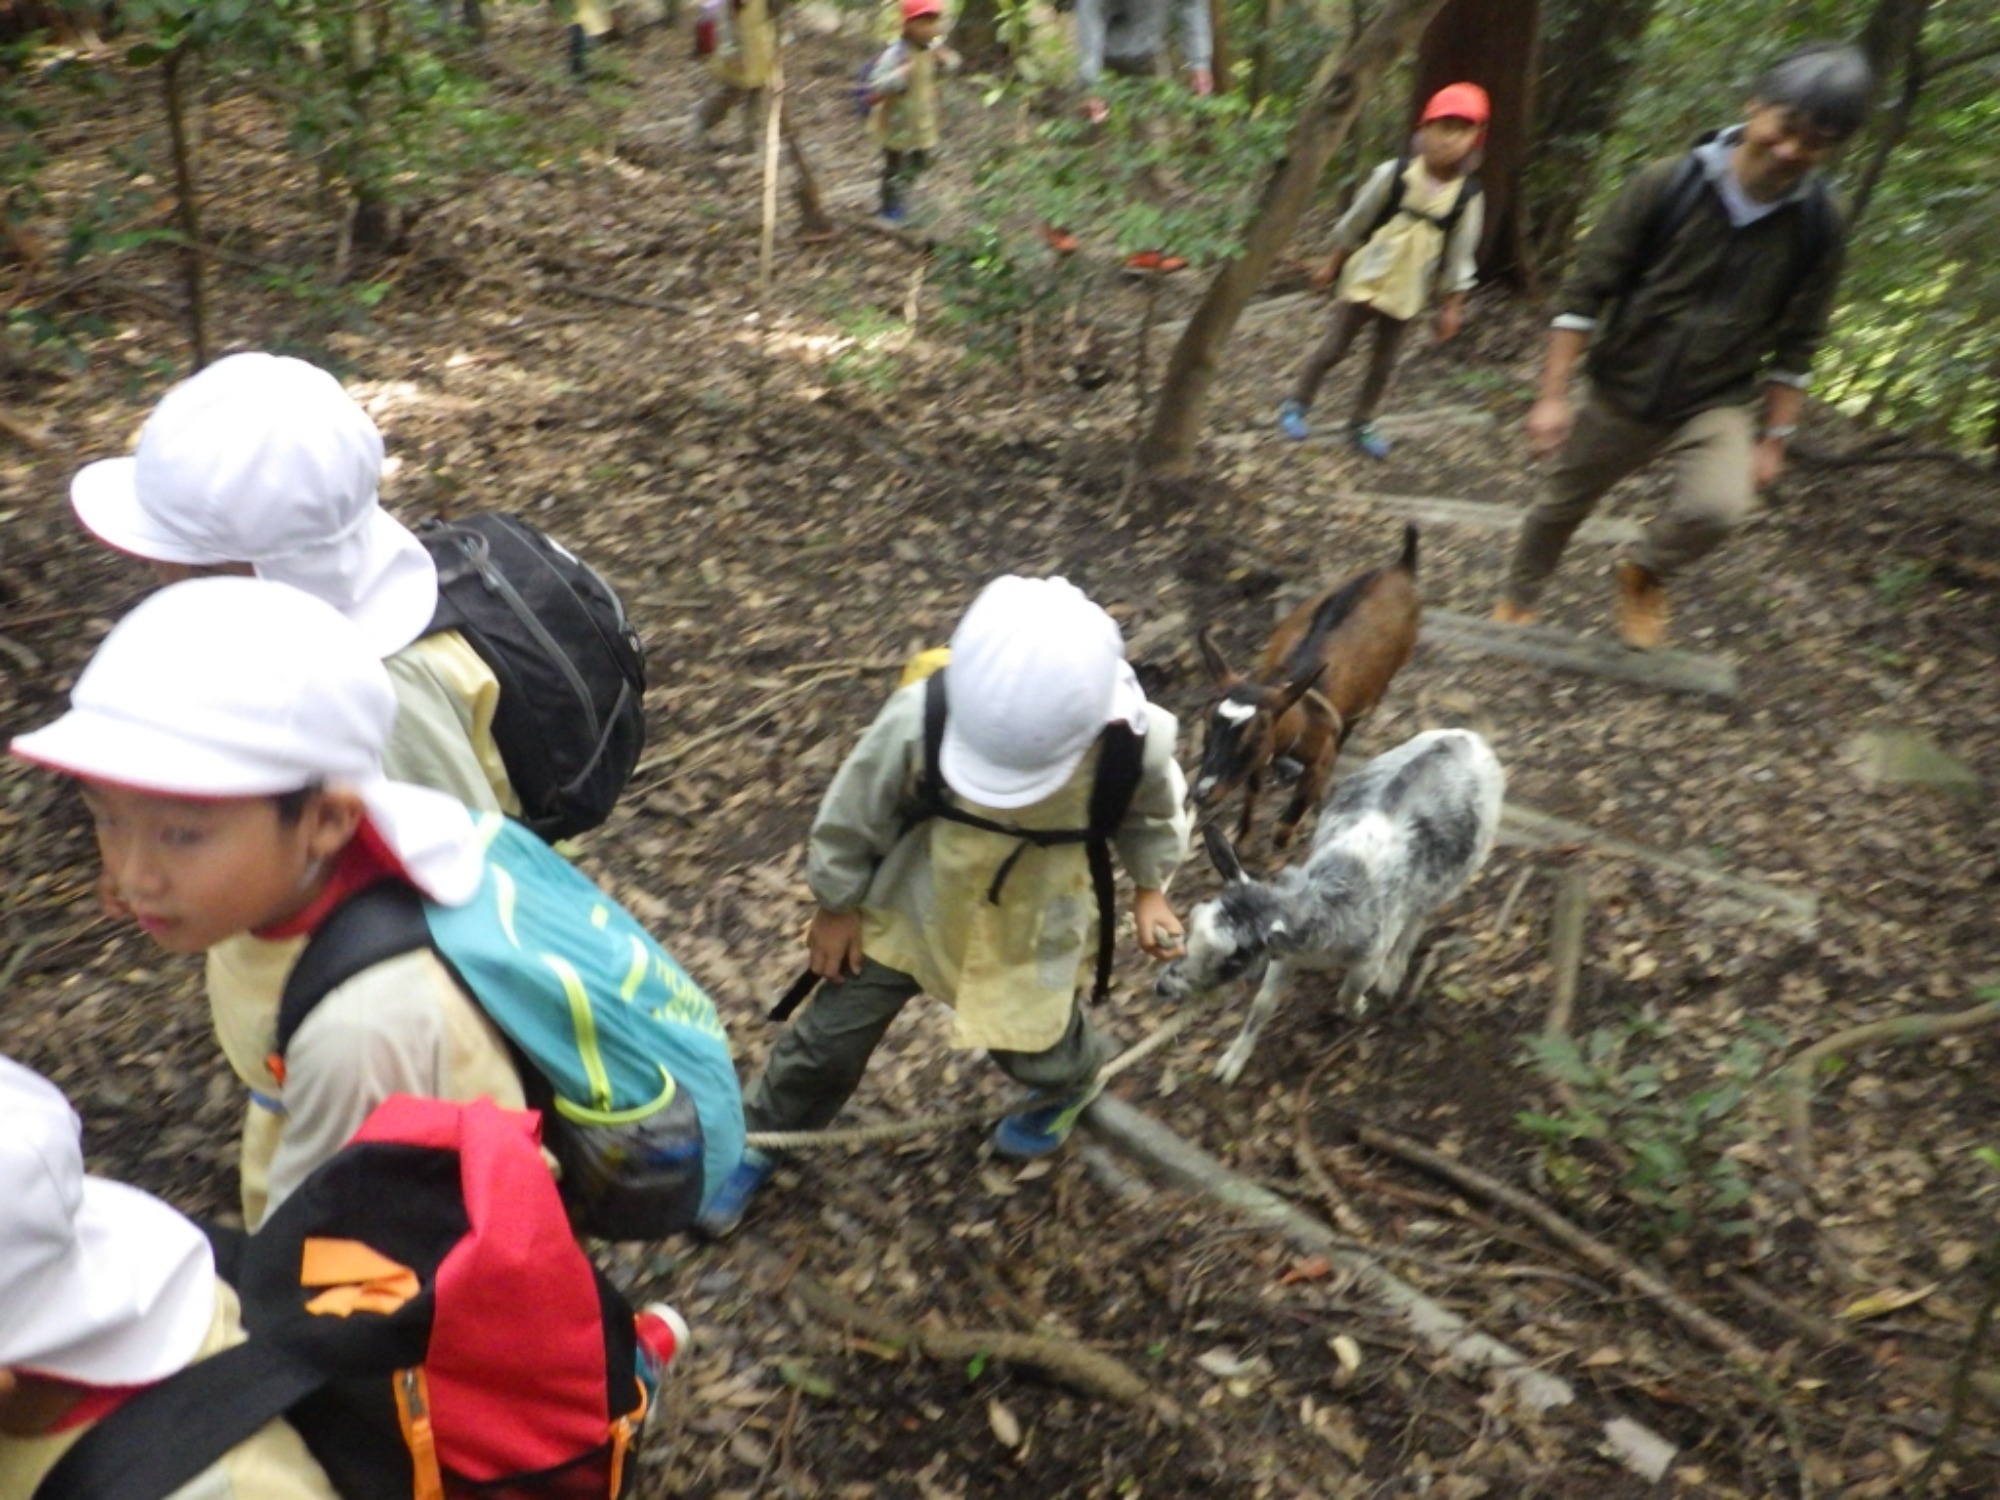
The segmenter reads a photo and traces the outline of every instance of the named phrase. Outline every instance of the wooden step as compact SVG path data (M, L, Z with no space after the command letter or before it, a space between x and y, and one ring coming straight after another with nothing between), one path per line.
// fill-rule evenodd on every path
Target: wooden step
M1718 656L1678 650L1637 651L1613 639L1579 635L1549 626L1502 626L1485 618L1430 608L1425 609L1421 637L1452 650L1473 652L1672 691L1733 700L1740 690L1735 663Z
M1444 497L1401 495L1355 490L1341 497L1426 524L1458 525L1496 531L1514 531L1525 512L1513 505ZM1575 534L1581 540L1614 544L1628 544L1639 540L1643 527L1637 522L1619 517L1592 517L1584 521Z

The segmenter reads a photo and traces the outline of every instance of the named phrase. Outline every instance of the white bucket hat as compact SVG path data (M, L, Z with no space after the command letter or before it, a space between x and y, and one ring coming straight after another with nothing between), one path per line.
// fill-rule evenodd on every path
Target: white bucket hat
M224 576L183 581L150 595L112 630L76 680L69 711L51 725L13 739L12 753L59 771L149 792L199 799L277 795L318 784L346 787L362 797L369 820L413 883L443 905L469 901L479 882L483 859L469 812L448 795L385 779L381 761L397 708L388 673L355 626L323 602L295 588L259 579Z
M187 1366L201 1349L215 1314L216 1286L212 1253L204 1235L186 1218L142 1191L84 1174L79 1121L60 1092L44 1078L11 1060L0 1058L0 1224L0 1365L92 1385L148 1385Z
M358 624L379 657L399 651L426 630L438 602L436 568L421 542L377 503L384 451L379 429L332 375L300 359L243 352L218 361L167 392L144 426L135 456L90 463L72 480L71 500L81 522L108 545L148 560L194 566L249 563L258 576L292 584L328 602Z
M1030 579L1008 574L985 586L954 631L946 676L949 707L940 753L940 772L954 793L983 805L1003 809L1024 807L1050 795L1069 779L1108 721L1123 720L1144 733L1144 698L1125 660L1122 633L1108 614L1063 578Z

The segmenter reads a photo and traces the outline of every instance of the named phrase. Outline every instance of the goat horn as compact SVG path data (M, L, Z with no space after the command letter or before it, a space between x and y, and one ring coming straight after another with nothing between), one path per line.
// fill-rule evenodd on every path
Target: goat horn
M1239 858L1229 840L1213 821L1205 821L1201 826L1205 847L1212 862L1220 874L1229 882L1240 883L1247 879Z

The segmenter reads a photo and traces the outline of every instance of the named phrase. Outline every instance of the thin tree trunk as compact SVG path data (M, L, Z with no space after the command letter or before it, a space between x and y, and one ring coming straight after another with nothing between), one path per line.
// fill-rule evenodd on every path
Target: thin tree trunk
M1166 478L1192 471L1208 395L1220 357L1246 304L1292 236L1331 158L1348 139L1366 96L1399 54L1407 50L1445 0L1386 0L1377 16L1352 43L1307 103L1294 128L1287 153L1272 169L1257 216L1245 233L1242 254L1221 265L1173 351L1153 418L1137 457L1148 478Z
M794 168L794 196L801 218L801 233L808 238L825 238L834 235L835 226L826 209L792 114L784 111L779 117L783 139Z
M172 49L163 59L162 78L176 188L177 215L184 240L182 251L183 277L186 292L195 370L200 371L210 361L206 321L205 280L199 217L185 116L185 100L181 84L181 68L187 55L184 45Z
M1248 100L1253 106L1261 102L1270 86L1277 37L1283 22L1284 0L1265 0L1262 21L1262 27L1256 39L1248 85Z
M1559 264L1592 185L1598 153L1618 118L1639 52L1639 43L1658 6L1658 0L1572 0L1571 4L1547 7L1550 22L1541 38L1528 191L1519 215L1529 236L1528 254L1538 269L1547 270Z
M1211 67L1214 88L1217 93L1227 92L1231 85L1234 59L1228 24L1228 8L1224 0L1207 0L1212 38Z
M1922 46L1922 33L1932 0L1884 0L1864 35L1863 47L1884 79L1900 64L1902 84L1854 189L1848 217L1850 230L1863 219L1894 151L1908 133L1916 105L1927 80L1926 58Z

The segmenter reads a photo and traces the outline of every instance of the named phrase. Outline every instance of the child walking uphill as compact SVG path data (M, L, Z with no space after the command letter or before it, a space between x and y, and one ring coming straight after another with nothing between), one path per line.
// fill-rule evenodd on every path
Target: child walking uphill
M1003 577L986 586L958 624L943 671L895 692L835 776L811 828L807 879L819 907L806 936L811 970L827 983L775 1045L764 1073L746 1096L746 1122L753 1131L818 1130L839 1114L894 1016L919 992L953 1006L952 1046L985 1049L1011 1078L1032 1088L1027 1107L999 1122L994 1145L1005 1156L1028 1159L1058 1150L1095 1092L1105 1050L1076 994L1080 973L1109 954L1090 942L1113 848L1136 887L1133 911L1140 947L1157 961L1178 953L1182 928L1167 901L1166 885L1186 851L1189 826L1173 716L1147 701L1124 658L1122 634L1108 615L1064 579ZM711 1236L729 1234L774 1168L774 1157L752 1148L698 1222ZM1081 831L1101 820L1110 833L1094 859ZM1118 817L1108 812L1107 777L1129 799Z
M13 754L76 779L96 829L107 899L169 953L204 954L210 1014L225 1056L250 1093L240 1153L244 1221L253 1231L392 1094L544 1108L544 1139L563 1168L565 1202L580 1215L593 1164L564 1145L603 1139L584 1128L593 1121L674 1121L607 1094L596 1115L570 1108L574 1091L509 1003L539 1003L578 1033L568 1060L602 1083L623 1070L611 1037L621 1023L593 1005L592 979L608 967L625 1000L666 1028L639 1071L647 1098L683 1109L675 1162L649 1155L650 1139L617 1142L646 1171L658 1160L658 1193L685 1208L683 1223L735 1165L741 1148L740 1099L724 1033L708 1001L616 907L527 830L431 790L387 779L381 761L397 706L386 671L360 630L327 604L285 584L217 576L176 583L150 596L112 630L77 680L67 714L11 743ZM355 912L381 912L384 899L414 916L421 936L413 944L392 921L354 926ZM311 959L328 982L301 1002L293 973Z
M943 0L902 0L903 25L899 38L882 52L870 70L865 87L870 103L868 122L870 138L884 153L880 220L897 227L908 219L908 189L927 168L940 140L937 98L937 73L955 71L961 60L941 40Z
M1471 173L1490 113L1487 95L1478 85L1460 82L1440 90L1425 106L1411 153L1377 167L1333 232L1333 252L1314 280L1317 286L1341 277L1331 328L1309 357L1278 417L1285 437L1301 441L1310 435L1307 416L1322 380L1341 361L1364 327L1373 327L1372 356L1353 409L1349 436L1356 447L1372 458L1386 459L1391 445L1373 424L1376 410L1389 385L1408 322L1424 308L1434 287L1441 295L1435 330L1441 342L1456 336L1476 271L1474 259L1484 225L1479 185Z
M776 63L779 39L774 0L727 0L722 12L726 21L720 46L708 62L717 87L697 106L693 120L693 138L697 145L712 144L711 132L735 107L742 106L742 140L747 150L758 127Z

